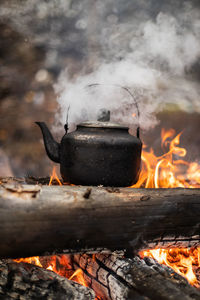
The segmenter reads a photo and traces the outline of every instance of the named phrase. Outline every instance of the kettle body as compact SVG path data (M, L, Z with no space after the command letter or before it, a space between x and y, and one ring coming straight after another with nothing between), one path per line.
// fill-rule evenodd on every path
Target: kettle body
M78 125L76 131L69 133L66 132L62 139L60 144L54 141L52 136L44 122L37 122L42 131L46 150L49 157L54 161L60 163L60 172L64 182L80 185L108 186L121 187L130 186L136 183L138 179L140 171L142 143L139 138L136 137L129 134L128 127L124 127L120 125L107 122L86 122Z

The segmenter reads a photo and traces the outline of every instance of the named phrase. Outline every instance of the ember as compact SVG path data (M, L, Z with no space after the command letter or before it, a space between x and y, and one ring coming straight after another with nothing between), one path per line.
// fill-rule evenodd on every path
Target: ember
M33 264L40 267L53 271L59 275L62 276L66 277L69 279L77 282L84 286L88 286L83 277L82 270L80 269L75 270L77 271L72 270L69 257L66 255L54 255L45 259L41 258L38 256L26 258L15 259L14 261L19 263L22 262Z

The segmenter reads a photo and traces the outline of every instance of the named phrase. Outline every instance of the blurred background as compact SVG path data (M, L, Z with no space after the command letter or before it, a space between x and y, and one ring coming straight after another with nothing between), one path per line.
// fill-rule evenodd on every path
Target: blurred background
M146 1L120 0L115 1L75 0L54 0L50 1L38 0L1 0L0 5L0 176L48 176L52 169L52 164L47 157L44 149L40 130L33 122L38 121L44 121L51 126L59 122L55 120L55 116L61 108L57 100L59 96L55 91L54 84L58 83L61 72L67 68L68 78L77 78L81 74L90 74L101 62L110 61L114 55L116 61L120 61L134 49L129 50L131 35L141 20L155 20L159 13L169 13L176 18L176 13L182 9L185 4L189 5L187 12L195 11L195 18L198 19L200 8L199 1L161 1L156 0ZM195 93L195 106L191 99L191 105L184 105L173 103L167 105L161 110L155 108L155 113L158 123L142 131L141 138L149 147L153 147L158 154L160 153L160 136L161 128L174 128L177 133L184 131L180 143L188 149L187 160L200 161L200 103L199 94ZM199 48L195 55L195 60L190 63L190 67L184 70L184 78L199 84L200 78ZM59 141L64 133L64 129L54 131L55 138ZM194 35L200 34L200 25L197 23ZM111 45L104 43L108 35L111 40ZM188 52L193 51L193 45L188 45ZM162 68L167 69L166 63L162 61ZM186 17L192 21L192 14ZM129 49L124 53L123 49Z

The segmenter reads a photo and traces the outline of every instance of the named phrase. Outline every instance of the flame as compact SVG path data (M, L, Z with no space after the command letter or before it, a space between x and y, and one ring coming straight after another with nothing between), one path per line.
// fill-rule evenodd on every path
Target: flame
M146 150L147 146L144 144L142 155L142 167L138 182L131 187L134 188L144 187L147 188L174 188L178 187L187 188L196 188L200 187L200 165L196 162L190 162L190 163L183 159L187 153L186 149L179 146L181 134L175 135L175 131L172 129L168 130L162 129L161 134L161 147L165 153L161 156L156 156L152 148L148 151Z
M43 267L41 263L40 264L40 260L39 256L34 256L36 257L23 258L15 259L14 261L19 263L22 262L37 265L35 266Z
M69 279L70 280L72 280L75 276L77 280L74 281L76 281L82 285L87 287L88 286L85 280L84 279L83 270L79 268L79 269L76 270Z
M56 180L57 183L61 186L62 186L62 184L56 173L56 166L54 166L52 172L51 176L50 177L49 186L52 185L52 181L55 180Z
M88 287L88 285L85 279L84 278L84 273L82 269L80 268L74 271L70 263L70 256L66 255L54 255L47 258L47 262L45 264L45 259L41 257L37 256L33 257L25 258L14 259L14 261L18 263L22 262L37 265L35 266L41 267L54 272L61 276L63 276L80 284L86 287ZM101 300L101 298L97 297L96 296L95 300ZM41 261L44 259L44 262Z
M164 264L170 267L176 272L186 278L190 283L190 284L194 285L198 288L200 286L198 282L197 278L195 274L195 269L199 268L200 264L200 248L194 248L190 249L184 248L180 249L178 248L175 248L171 249L157 249L141 251L139 255L143 258L145 257L149 257L153 258L159 262L157 263Z
M37 265L35 266L41 267L54 272L69 279L77 282L87 287L88 286L84 278L83 272L80 268L75 271L73 270L71 265L70 262L70 258L66 255L55 255L48 257L47 261L42 262L43 258L38 256L25 258L14 259L14 261L18 263L22 262Z

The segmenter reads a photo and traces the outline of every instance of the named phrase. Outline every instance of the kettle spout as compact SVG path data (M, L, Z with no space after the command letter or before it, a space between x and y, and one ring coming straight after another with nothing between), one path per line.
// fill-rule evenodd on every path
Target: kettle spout
M47 154L50 159L55 162L58 163L60 162L60 144L55 141L51 133L48 128L44 122L35 122L40 128L42 132L43 136L44 143L46 151Z

